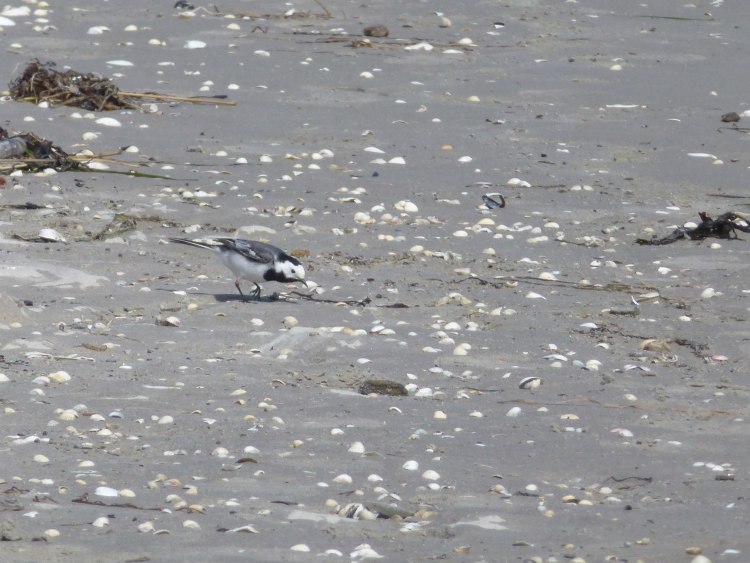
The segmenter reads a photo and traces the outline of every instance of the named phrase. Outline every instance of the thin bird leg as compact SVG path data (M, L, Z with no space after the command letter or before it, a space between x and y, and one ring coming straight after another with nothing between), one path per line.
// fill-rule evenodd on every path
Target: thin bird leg
M235 285L243 299L245 298L240 286L240 279L238 278L236 279L235 280Z
M260 297L261 291L261 287L259 284L255 283L255 289L252 294L255 297L259 299Z

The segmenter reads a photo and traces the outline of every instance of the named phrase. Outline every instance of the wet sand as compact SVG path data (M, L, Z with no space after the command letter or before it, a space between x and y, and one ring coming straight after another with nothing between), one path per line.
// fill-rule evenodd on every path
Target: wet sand
M4 28L3 76L9 81L33 57L114 78L123 91L228 96L236 107L159 102L149 111L94 113L3 100L4 127L38 134L70 152L138 147L117 157L167 179L88 172L11 176L0 193L0 333L2 340L0 503L2 561L185 561L346 561L380 555L385 561L653 561L743 561L749 558L747 488L748 241L742 240L681 241L668 246L638 246L635 238L665 235L699 215L747 209L747 136L721 121L721 114L748 110L746 7L722 2L667 6L604 2L474 2L461 13L455 3L223 2L184 18L168 3L50 2L48 13L12 16L17 25ZM276 243L302 259L313 288L265 283L262 301L240 301L229 272L211 253L166 242L169 237L234 236ZM335 505L390 503L412 515L402 519L357 520L339 516ZM362 396L357 389L367 379L387 379L409 386L409 396ZM118 214L136 219L135 228L97 239ZM391 35L363 43L362 28L373 23L386 25ZM61 233L67 243L27 242L45 227ZM487 210L481 196L501 192L507 207ZM106 115L122 123L113 128L95 122ZM539 377L541 386L520 388L528 377Z

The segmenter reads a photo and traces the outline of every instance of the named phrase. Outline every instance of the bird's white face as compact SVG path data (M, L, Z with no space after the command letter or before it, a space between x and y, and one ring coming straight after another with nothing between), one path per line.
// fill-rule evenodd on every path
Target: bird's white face
M291 280L295 280L304 283L305 273L304 267L300 264L295 264L288 261L284 261L277 264L278 268L277 268L283 275Z

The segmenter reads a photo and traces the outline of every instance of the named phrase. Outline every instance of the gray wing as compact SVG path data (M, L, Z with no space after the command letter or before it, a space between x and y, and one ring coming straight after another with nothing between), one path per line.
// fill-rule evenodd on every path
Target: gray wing
M261 242L242 239L224 238L216 238L215 241L219 242L225 247L237 252L248 259L252 261L264 264L273 262L275 256L274 247Z

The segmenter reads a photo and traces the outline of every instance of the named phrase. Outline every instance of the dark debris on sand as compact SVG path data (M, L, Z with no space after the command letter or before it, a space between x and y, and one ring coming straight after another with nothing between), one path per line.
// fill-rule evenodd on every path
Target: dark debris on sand
M53 62L43 63L34 58L26 67L21 74L9 84L10 95L15 100L28 101L36 103L46 102L54 106L73 106L92 111L99 111L121 109L138 109L126 96L121 95L118 87L111 79L103 78L93 73L82 73L72 69L62 72L55 69Z
M750 215L738 212L727 212L714 219L704 212L700 212L701 223L694 229L682 227L677 228L668 236L661 238L646 239L638 238L635 242L641 245L666 245L682 239L701 240L708 238L733 239L738 239L736 230L750 234Z

